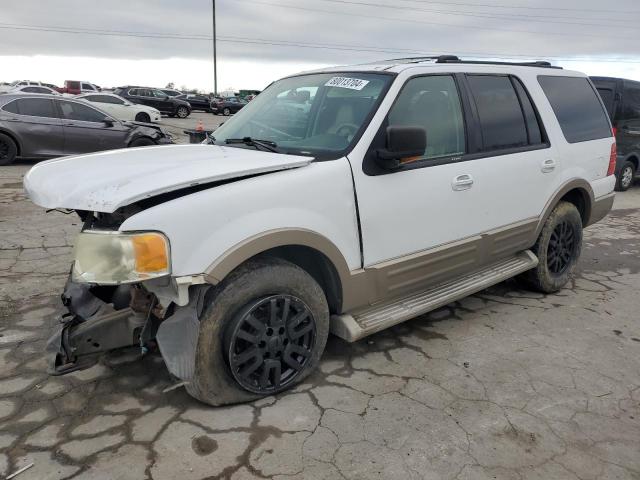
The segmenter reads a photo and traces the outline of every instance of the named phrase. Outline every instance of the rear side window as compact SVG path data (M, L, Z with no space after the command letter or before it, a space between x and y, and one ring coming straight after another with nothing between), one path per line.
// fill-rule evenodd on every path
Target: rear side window
M514 77L511 77L520 101L524 116L527 130L528 140L530 145L535 145L543 143L544 139L542 130L531 99L520 80Z
M468 80L477 107L482 133L484 151L521 147L529 144L525 120L518 97L509 77L505 76L479 75L468 75Z
M538 80L551 105L560 125L566 140L570 143L575 143L611 137L612 133L606 112L603 108L598 96L587 79L581 77L539 76Z
M608 114L611 120L613 120L614 97L614 93L612 89L604 88L596 88L604 104Z
M57 118L57 116L52 101L48 99L36 98L30 99L18 99L3 107L3 110L13 113L22 115L49 118Z
M622 118L625 120L638 120L640 117L640 88L632 87L626 87L623 92L623 111Z

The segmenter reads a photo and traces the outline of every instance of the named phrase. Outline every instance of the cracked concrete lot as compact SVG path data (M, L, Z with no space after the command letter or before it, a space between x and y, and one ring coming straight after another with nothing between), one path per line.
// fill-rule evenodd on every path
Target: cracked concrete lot
M69 267L73 239L80 226L77 217L34 207L22 194L21 179L29 164L0 168L0 478L33 462L17 479L244 479L259 478L302 479L367 479L552 480L640 479L640 187L618 196L615 210L605 221L586 230L583 256L574 282L557 295L546 296L519 289L513 280L352 345L331 337L319 370L294 391L247 404L213 409L190 398L182 388L162 392L172 383L160 357L152 354L139 358L136 352L110 356L91 369L62 377L47 377L43 354L44 343L61 310L58 299Z

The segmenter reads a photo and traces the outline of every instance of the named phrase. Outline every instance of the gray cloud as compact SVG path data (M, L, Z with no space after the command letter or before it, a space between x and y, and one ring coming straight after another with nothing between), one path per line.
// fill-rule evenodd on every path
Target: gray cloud
M352 0L356 2L403 7L407 9L366 6L320 0L217 0L218 34L221 39L218 45L219 57L227 58L327 63L360 63L374 59L398 57L420 52L473 53L497 56L528 55L539 57L639 57L637 40L640 23L640 8L635 0L619 0L613 4L595 0L520 1L516 4L508 0L443 0L436 2L421 0ZM113 0L97 2L86 0L62 0L54 1L22 0L12 3L13 9L3 9L0 26L22 25L92 29L187 36L211 34L211 0L171 0L137 1ZM211 55L211 40L186 40L124 36L108 36L0 28L0 55L56 55L135 59L160 59L174 57L209 59ZM320 45L341 45L343 49L307 48L269 44L269 40ZM513 9L463 6L475 2L489 5L520 5L528 8ZM347 50L365 47L399 51L393 52ZM259 2L284 4L299 8L284 8ZM323 13L300 8L323 10L334 13ZM604 11L608 5L615 5L610 11Z

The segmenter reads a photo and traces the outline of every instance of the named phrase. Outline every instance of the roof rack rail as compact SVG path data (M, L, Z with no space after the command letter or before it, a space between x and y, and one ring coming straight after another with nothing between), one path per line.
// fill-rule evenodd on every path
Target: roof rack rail
M562 67L552 65L550 62L546 61L518 62L514 62L474 60L464 60L452 55L444 55L436 58L436 63L453 63L476 64L503 65L524 66L548 68L562 69Z
M435 63L452 63L475 64L500 65L523 66L539 67L544 68L562 69L562 67L552 65L550 62L546 61L518 62L511 62L483 60L464 60L454 55L440 55L438 56L430 56L408 57L392 59L388 61L395 61L407 63L419 63L425 61L435 61Z

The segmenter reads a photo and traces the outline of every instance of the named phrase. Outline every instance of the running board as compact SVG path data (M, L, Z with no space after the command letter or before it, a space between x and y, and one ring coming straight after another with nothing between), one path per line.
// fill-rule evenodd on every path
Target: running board
M345 314L332 316L330 329L333 334L349 342L354 342L369 335L441 307L489 287L537 266L539 260L531 251L527 250L519 253L512 257L501 260L484 268L449 282L433 287L429 290L381 304L368 307Z

